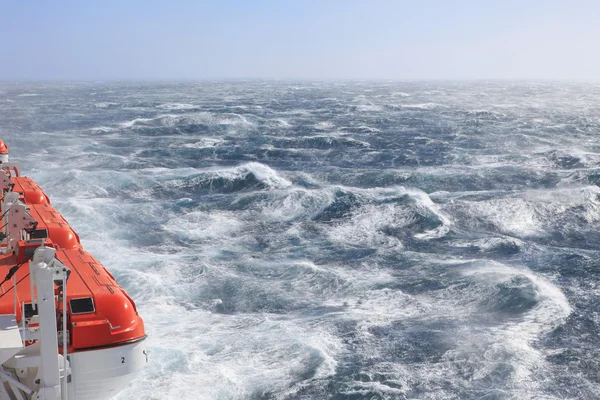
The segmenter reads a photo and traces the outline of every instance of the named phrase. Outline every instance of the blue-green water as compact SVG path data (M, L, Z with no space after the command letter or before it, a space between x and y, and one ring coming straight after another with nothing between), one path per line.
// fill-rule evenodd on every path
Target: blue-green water
M24 173L35 178L80 235L84 246L105 264L135 300L148 328L150 364L119 399L594 399L600 390L598 246L600 242L600 85L557 83L280 82L234 81L157 84L112 83L0 84L0 134Z

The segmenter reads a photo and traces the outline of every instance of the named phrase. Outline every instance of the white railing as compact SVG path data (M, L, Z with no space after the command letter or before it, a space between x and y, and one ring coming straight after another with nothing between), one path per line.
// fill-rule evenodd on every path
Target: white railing
M14 397L20 400L40 399L51 400L68 400L70 367L67 357L68 351L67 306L66 301L67 297L66 286L68 275L70 271L67 267L55 258L56 249L42 246L36 249L29 265L30 280L32 281L32 308L38 311L37 319L39 324L35 329L26 324L24 303L22 307L21 323L21 336L23 341L37 340L38 346L36 351L23 351L2 364L0 371L0 380L8 382ZM13 378L6 370L15 370L25 368L37 368L39 380L30 387ZM54 291L55 284L62 287L62 355L58 353L57 348L59 346L56 315L57 306L55 302ZM15 299L15 320L16 318L16 297ZM0 399L4 400L1 390ZM38 294L34 300L33 293Z

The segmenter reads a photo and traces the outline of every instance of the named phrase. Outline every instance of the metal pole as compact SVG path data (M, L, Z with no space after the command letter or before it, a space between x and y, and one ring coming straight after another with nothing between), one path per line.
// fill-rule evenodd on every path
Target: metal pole
M57 334L56 308L54 297L54 290L53 271L49 268L42 257L47 254L53 254L41 252L39 248L34 255L33 266L32 265L38 291L39 329L41 335L40 344L41 366L42 370L40 387L39 391L41 399L50 400L57 400L61 398L61 390L59 374L59 367L57 345L58 345Z
M13 378L9 375L2 371L0 371L0 379L10 383L24 392L30 395L34 394L34 391L17 380Z
M67 353L68 345L67 318L67 300L66 271L63 270L62 286L63 304L63 319L62 323L63 337L63 366L64 370L63 375L63 399L67 400L68 395L67 390Z
M16 272L13 276L13 283L14 301L14 312L15 318L16 320L17 312L17 287ZM23 315L22 318L24 317Z

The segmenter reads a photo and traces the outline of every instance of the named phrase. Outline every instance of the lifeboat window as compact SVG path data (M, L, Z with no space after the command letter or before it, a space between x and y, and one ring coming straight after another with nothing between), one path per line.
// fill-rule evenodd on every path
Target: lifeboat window
M95 311L93 300L92 298L81 298L75 299L70 300L70 306L72 314L77 314L94 313Z
M31 303L25 303L24 306L24 312L25 318L30 318L34 316L34 315L38 315L38 308L36 307L35 311Z
M45 229L37 229L32 232L30 236L32 240L33 239L39 239L48 238L48 231Z

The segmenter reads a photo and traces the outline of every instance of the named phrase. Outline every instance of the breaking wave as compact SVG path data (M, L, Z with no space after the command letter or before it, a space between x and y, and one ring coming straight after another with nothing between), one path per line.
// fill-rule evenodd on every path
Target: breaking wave
M166 181L153 191L156 195L160 193L166 196L171 196L173 191L197 195L209 192L216 192L225 193L256 190L284 188L290 186L291 182L284 178L278 175L276 171L263 164L257 163L248 163L237 167L220 170L209 170L200 172L181 179L175 179Z
M180 115L168 114L153 118L137 118L120 124L120 128L127 128L137 130L141 130L149 128L161 129L168 128L175 128L184 133L192 133L202 131L211 126L250 125L254 123L248 120L245 116L233 113L225 115L216 115L211 113L203 112L203 113L184 115Z

